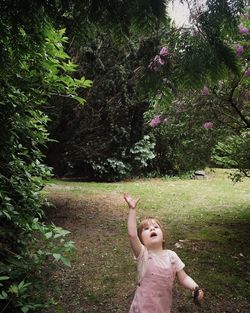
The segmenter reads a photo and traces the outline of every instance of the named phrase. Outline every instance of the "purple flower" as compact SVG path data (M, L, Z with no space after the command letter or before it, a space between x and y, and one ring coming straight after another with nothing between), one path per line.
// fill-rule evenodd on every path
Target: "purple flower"
M246 27L242 24L239 25L239 30L240 34L249 34L249 31L247 27Z
M159 55L161 56L159 57L166 57L169 53L168 49L165 47L163 47L160 51Z
M240 56L244 51L244 47L239 44L235 44L237 45L235 47L237 56L240 57Z
M164 59L168 54L168 49L165 47L164 47L159 51L161 52L154 57L154 58L150 63L148 67L150 70L155 71L159 70L160 67L165 64L165 60Z
M208 129L212 129L214 125L213 126L213 122L206 122L203 124L203 128Z
M204 87L201 91L201 95L204 96L205 96L209 95L209 91L208 87L204 86Z
M245 77L249 77L250 75L250 68L247 68L245 71L243 76Z
M157 126L161 123L160 116L156 115L158 116L154 116L154 118L150 121L149 125L153 128Z

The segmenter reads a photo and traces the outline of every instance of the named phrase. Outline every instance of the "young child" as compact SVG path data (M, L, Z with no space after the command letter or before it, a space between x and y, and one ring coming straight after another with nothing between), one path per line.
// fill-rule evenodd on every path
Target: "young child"
M174 280L177 275L180 284L189 289L197 294L196 300L201 301L204 296L203 290L199 289L197 283L191 277L187 275L183 269L185 265L174 251L164 249L165 243L165 236L160 222L154 218L149 218L142 221L137 230L136 215L136 207L139 199L133 199L128 193L124 193L124 198L129 207L128 222L128 233L131 246L135 257L137 261L138 277L138 282L133 301L131 305L129 313L170 313L172 301L172 289Z

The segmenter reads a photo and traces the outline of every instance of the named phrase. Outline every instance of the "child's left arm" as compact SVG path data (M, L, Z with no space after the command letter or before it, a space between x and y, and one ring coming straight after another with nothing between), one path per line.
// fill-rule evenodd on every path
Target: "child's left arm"
M193 291L194 291L196 287L199 287L197 283L189 276L186 273L183 269L179 271L178 270L177 275L178 279L181 285ZM204 293L203 290L199 289L199 293L197 297L197 298L200 302L204 297Z

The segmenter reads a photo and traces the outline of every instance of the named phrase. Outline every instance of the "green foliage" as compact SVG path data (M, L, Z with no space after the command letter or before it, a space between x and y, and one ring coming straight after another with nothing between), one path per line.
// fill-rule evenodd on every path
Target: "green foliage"
M160 25L167 23L165 12L165 1L111 1L68 1L69 5L62 4L63 17L58 17L59 22L67 27L67 31L72 40L69 48L81 65L75 76L84 75L91 78L95 83L91 91L84 95L88 104L81 108L70 101L70 99L54 97L51 102L51 107L44 106L44 110L51 120L49 131L52 138L58 141L50 144L47 159L49 165L53 166L56 175L80 176L89 179L116 180L129 174L133 162L132 155L130 151L134 144L143 138L143 114L147 107L148 90L143 76L148 74L148 64L159 44L159 36L154 36ZM153 34L151 39L149 34Z
M218 134L217 130L207 131L202 128L202 123L215 118L216 110L221 111L219 105L214 105L212 99L198 97L204 85L215 86L219 80L226 79L232 73L239 76L240 68L230 36L235 33L241 10L241 1L227 2L225 13L219 1L212 1L209 5L209 10L198 16L190 28L180 30L170 27L167 19L151 27L150 23L155 19L148 19L148 24L133 18L132 12L136 13L139 8L148 6L148 2L137 2L130 7L127 3L126 20L121 18L115 29L110 26L125 8L123 0L116 5L117 15L112 17L108 23L106 19L113 11L108 5L90 2L88 7L91 17L87 28L93 32L81 32L81 24L74 25L75 29L69 28L75 39L70 47L81 66L79 72L93 79L95 83L92 89L86 95L87 105L81 108L72 105L68 99L53 99L52 107L44 109L52 120L49 130L52 137L59 142L50 144L48 154L48 164L54 167L56 175L82 176L86 179L116 180L133 173L137 175L143 173L144 155L135 159L132 153L135 143L143 139L143 136L149 134L148 119L143 123L143 114L148 111L150 101L159 93L163 95L161 100L146 115L151 117L156 114L169 114L169 126L157 128L154 132L155 154L159 155L147 167L162 173L170 172L177 173L206 165L213 145ZM164 59L164 63L155 70L150 69L149 65L159 53L162 47L167 47L169 53ZM176 119L175 105L174 101L176 97L189 105ZM81 19L85 22L85 3L75 5L82 13ZM122 28L125 35L122 44L113 32L120 35ZM100 17L96 23L93 18L95 14ZM220 17L216 16L217 12L223 12ZM149 30L145 36L144 26ZM133 28L135 35L128 33ZM196 104L195 108L191 105L193 100ZM127 22L127 17L131 24L131 29ZM195 111L200 117L193 116ZM105 24L101 31L99 26ZM111 30L106 30L107 25ZM162 129L162 134L157 130Z
M240 17L238 13L242 12L242 3L236 1L230 4L227 2L209 1L207 9L196 16L192 27L188 30L173 34L174 42L170 39L163 39L164 45L169 48L169 55L166 61L171 64L168 73L164 72L165 63L157 72L161 77L166 75L165 81L172 92L172 97L167 93L164 84L160 85L158 93L160 98L156 96L151 110L145 116L145 120L148 124L154 116L166 116L168 120L167 124L161 123L152 130L155 137L156 147L156 157L154 161L154 169L163 174L173 174L204 167L208 165L213 148L218 140L222 141L230 135L237 136L241 132L249 128L249 97L248 93L249 85L249 77L244 74L249 67L249 51L248 46L249 34L240 34L238 28L240 21L247 27L249 19ZM240 55L235 51L236 43L240 43L244 48L244 52ZM213 129L204 129L202 125L207 121L213 121ZM208 93L204 95L202 89L208 85ZM247 144L242 142L246 147L241 147L241 152L246 151ZM247 165L243 161L240 169ZM232 154L233 161L236 154ZM221 12L221 16L215 13Z
M25 312L38 310L47 305L44 295L43 275L47 273L48 265L59 261L70 266L68 257L73 248L72 242L67 242L64 237L69 233L53 225L42 224L44 200L40 193L44 185L44 181L50 177L50 169L43 164L43 155L40 149L45 146L48 140L48 133L46 127L49 118L39 108L53 95L63 95L83 102L83 98L77 98L77 89L90 86L90 81L83 79L75 79L69 76L77 68L69 61L69 57L64 51L63 45L66 41L64 30L56 31L50 22L41 14L42 6L26 21L26 12L20 1L12 3L5 1L3 10L0 17L0 29L4 29L0 42L2 48L0 72L0 92L1 96L0 125L1 138L0 143L0 199L1 203L0 214L1 227L0 234L1 238L0 261L1 288L0 292L1 302L1 312ZM21 14L15 20L16 9ZM31 3L27 3L27 11L32 7Z
M65 237L69 232L53 225L46 225L40 222L38 218L34 218L31 224L27 219L26 224L22 225L22 232L18 237L18 250L14 245L10 251L6 241L2 247L5 254L5 260L0 262L0 272L8 274L8 276L3 276L0 278L3 282L1 284L1 299L7 301L6 308L7 312L11 311L13 307L18 308L23 312L40 309L54 302L52 301L45 301L43 298L46 294L43 281L45 274L48 279L46 283L48 287L49 277L49 273L55 266L57 261L61 261L65 265L70 266L69 257L74 248L73 242L65 240ZM1 232L3 237L8 238L10 233ZM14 223L13 219L10 219L10 222ZM47 268L50 263L50 270Z
M51 137L59 142L50 143L47 160L54 169L56 175L79 176L89 179L106 180L118 179L128 175L133 167L132 172L142 167L139 161L133 159L134 157L130 149L143 138L143 114L148 107L147 95L149 91L146 86L142 86L141 77L142 73L148 72L146 60L148 60L154 45L147 40L143 40L136 49L131 45L131 54L121 48L119 50L108 36L101 36L81 50L84 54L80 62L85 75L92 78L95 83L86 95L87 104L81 108L65 100L53 99L52 106L43 108L52 120L49 130ZM142 69L140 75L134 71L134 67ZM102 49L97 49L101 41ZM141 158L146 160L146 155Z
M240 0L230 1L224 1L212 0L206 2L206 7L202 9L195 7L200 5L192 0L190 3L191 7L193 4L193 11L191 25L184 30L175 33L175 42L170 44L174 46L174 71L173 75L170 79L176 86L184 90L201 88L203 84L209 82L216 82L217 80L226 78L229 70L238 75L240 71L234 49L229 42L229 38L234 38L237 32L237 28L239 21L239 14L243 12L244 8L244 1Z
M128 39L144 35L157 29L160 22L165 22L166 18L166 1L160 0L139 0L135 1L131 0L122 0L118 1L114 0L106 0L108 1L96 0L87 1L77 0L72 1L62 1L59 5L60 9L57 15L57 19L61 24L65 25L72 36L75 36L76 42L80 40L86 42L86 40L92 41L97 36L101 33L108 34L118 45L122 43L127 43Z
M135 170L136 168L139 169L147 167L149 161L155 158L154 149L155 145L156 144L151 141L149 136L147 135L146 134L143 138L143 139L136 143L135 144L130 150L130 152L135 164L134 166Z
M149 162L155 157L153 150L155 144L151 142L150 137L145 135L142 140L138 141L134 145L127 154L123 153L120 160L116 159L109 158L106 160L88 161L92 168L95 174L95 179L107 181L115 181L120 180L132 175L140 174L143 169L147 167Z
M154 115L163 116L167 116L167 120L166 123L161 123L153 128L151 126L151 132L154 138L155 146L155 157L151 170L162 175L178 175L195 170L205 168L209 163L211 152L219 135L218 129L204 129L203 124L211 119L211 113L206 108L198 106L194 103L192 97L189 98L186 96L174 101L170 107L162 102L161 104L161 99L157 99L153 103L151 110L145 114L145 123L149 125L150 122Z
M219 84L210 88L211 93L209 97L207 97L206 101L212 104L213 111L215 112L215 119L220 122L227 131L225 138L221 137L219 142L216 146L213 153L213 161L220 166L236 168L238 170L231 175L233 180L237 181L241 179L245 176L249 176L249 169L250 165L249 160L249 132L250 122L249 99L249 93L250 79L248 71L250 64L250 53L248 48L249 34L240 34L240 27L235 36L235 41L231 40L232 47L239 43L244 50L238 54L237 64L240 70L240 74L236 76L231 74L229 74L227 78L219 82ZM247 10L245 15L240 18L241 27L249 27L249 10Z
M250 159L249 155L250 143L250 135L249 131L245 131L238 135L233 135L228 137L223 141L218 143L214 149L212 159L217 165L222 166L228 168L235 168L238 170L231 174L232 179L236 182L241 180L244 177L250 177Z
M98 179L102 181L115 181L120 180L126 177L130 171L130 166L119 160L115 159L108 158L108 159L103 161L101 160L97 160L97 162L89 162L93 170L94 170L96 179Z

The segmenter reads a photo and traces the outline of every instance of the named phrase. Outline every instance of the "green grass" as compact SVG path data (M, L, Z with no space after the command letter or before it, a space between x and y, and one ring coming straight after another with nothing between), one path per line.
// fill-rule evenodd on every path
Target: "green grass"
M239 183L235 184L227 177L228 175L226 170L217 169L216 173L210 172L208 180L151 179L114 183L86 183L58 181L54 180L49 183L47 190L51 190L54 194L62 192L67 195L76 198L83 195L96 196L122 197L123 192L129 192L135 197L141 197L138 213L139 217L145 215L155 215L162 218L167 222L173 223L188 223L193 222L206 223L214 220L218 221L235 220L250 220L250 184L249 179Z
M82 201L83 212L87 213L84 205L90 205L90 212L87 217L91 216L91 204L107 217L100 220L90 220L92 230L95 229L93 235L84 239L84 247L79 250L74 259L76 276L80 277L79 289L81 293L80 298L90 305L107 304L112 298L114 310L107 308L108 312L125 312L121 303L121 294L129 292L134 284L136 276L136 271L129 250L126 227L126 206L122 199L123 192L128 192L135 197L141 198L138 208L138 219L147 216L155 216L161 219L167 230L168 248L176 251L186 264L188 272L212 295L230 296L238 301L249 299L250 281L246 278L249 266L250 186L250 180L246 179L242 182L235 184L229 179L227 171L220 169L208 173L208 179L204 180L176 179L154 179L134 180L116 183L101 183L69 182L52 180L43 191L53 198L63 198L78 202ZM175 245L181 239L186 241L178 249ZM79 220L84 220L83 213L78 213ZM86 266L81 265L84 259ZM96 273L95 267L99 267ZM207 312L211 312L207 307Z

